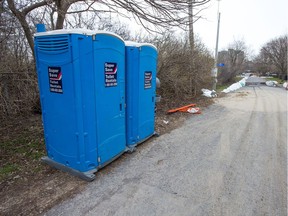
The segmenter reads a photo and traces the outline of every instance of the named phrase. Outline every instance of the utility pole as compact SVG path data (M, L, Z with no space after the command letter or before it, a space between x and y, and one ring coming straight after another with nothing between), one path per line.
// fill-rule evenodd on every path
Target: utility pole
M217 81L218 69L217 63L218 61L218 49L219 35L220 23L220 19L221 13L219 11L220 0L217 0L218 2L217 20L217 33L216 38L215 55L215 61L213 71L212 69L213 85L212 90L216 90Z

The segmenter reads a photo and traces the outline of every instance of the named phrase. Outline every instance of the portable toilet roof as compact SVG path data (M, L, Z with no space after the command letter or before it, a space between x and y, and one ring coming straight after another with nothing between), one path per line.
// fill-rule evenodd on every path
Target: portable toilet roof
M73 34L80 34L84 35L91 36L99 34L105 34L116 37L117 38L123 41L124 41L123 38L116 34L108 31L97 30L97 31L85 29L79 28L77 29L61 29L49 31L43 32L39 32L34 34L35 37L42 36L52 35Z
M137 47L148 46L152 47L153 48L157 51L157 47L150 43L140 43L132 41L125 41L125 46Z

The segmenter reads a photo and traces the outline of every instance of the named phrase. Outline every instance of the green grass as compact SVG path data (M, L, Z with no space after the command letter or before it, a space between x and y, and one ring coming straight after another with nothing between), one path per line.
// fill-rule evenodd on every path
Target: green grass
M233 82L229 83L231 82L223 84L219 84L217 83L216 87L216 91L219 92L220 92L227 88L231 85L237 82L238 82L244 78L242 77L236 76L238 77L235 77Z
M19 170L19 166L16 164L7 164L2 167L0 167L0 179L1 179L14 172L18 170Z
M40 158L45 155L45 146L41 131L34 130L30 131L26 129L18 131L18 132L0 140L0 180L5 179L10 176L14 173L21 175L20 173L22 172L41 170L36 167L40 165Z
M229 87L230 85L231 84L226 84L222 85L218 84L220 85L216 85L216 92L220 92Z
M44 153L46 152L42 151L35 150L30 153L29 157L34 160L38 160L46 154Z
M285 81L281 79L272 77L268 78L265 79L268 81L276 81L280 84L283 84Z
M243 77L237 76L233 79L235 79L235 83L238 82L243 79Z
M20 154L27 154L30 152L38 152L39 150L43 150L43 147L44 143L39 140L34 140L28 137L22 136L19 137L11 140L3 141L0 143L0 147L7 155Z

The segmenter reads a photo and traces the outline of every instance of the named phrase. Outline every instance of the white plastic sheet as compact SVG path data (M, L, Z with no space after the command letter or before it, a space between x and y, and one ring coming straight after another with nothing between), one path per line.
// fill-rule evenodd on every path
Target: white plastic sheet
M266 85L270 87L273 87L277 86L278 82L276 81L266 81Z
M192 107L188 109L187 112L194 114L200 114L201 112L199 107Z
M216 91L212 90L213 91L206 89L202 89L203 95L207 97L217 97Z
M222 91L222 92L227 93L237 90L244 86L245 86L247 77L244 78L238 82L233 84L227 88Z

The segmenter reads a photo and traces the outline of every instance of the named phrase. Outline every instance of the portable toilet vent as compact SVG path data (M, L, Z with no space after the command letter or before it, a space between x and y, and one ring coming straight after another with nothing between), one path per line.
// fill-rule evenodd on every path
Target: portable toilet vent
M151 44L145 43L138 43L127 41L125 42L126 50L126 106L127 104L126 113L126 136L127 146L131 148L144 141L155 134L155 108L156 86L157 55L157 48Z
M123 153L126 147L125 120L125 78L125 45L123 40L118 36L112 33L101 31L94 31L79 29L72 30L59 30L35 33L35 53L40 93L44 131L47 154L43 161L57 168L71 173L87 180L92 180L96 177L93 173L113 160Z

